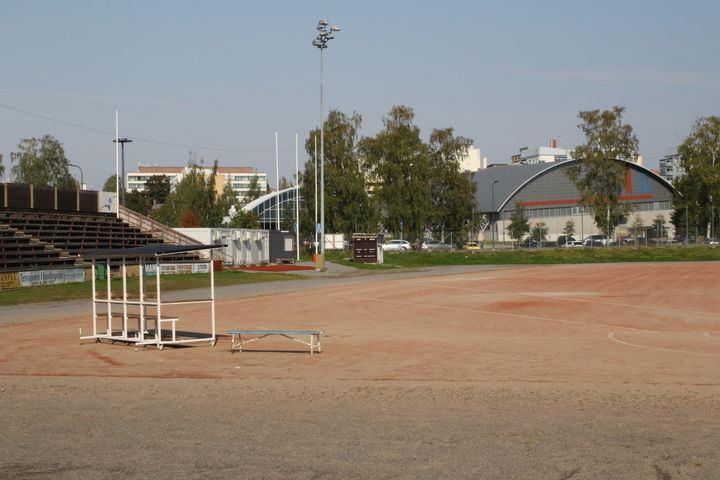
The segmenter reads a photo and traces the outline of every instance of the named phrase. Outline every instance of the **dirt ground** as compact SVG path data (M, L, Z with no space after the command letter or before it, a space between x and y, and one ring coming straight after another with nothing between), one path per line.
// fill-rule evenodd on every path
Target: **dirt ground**
M289 291L268 285L263 292L224 292L217 306L217 330L323 329L323 353L311 356L297 342L269 337L249 345L252 351L230 354L228 336L221 336L217 345L164 349L79 341L79 328L90 331L90 303L50 320L37 305L37 319L26 309L18 309L16 319L4 309L0 328L0 478L308 478L720 479L720 301L717 263L538 266L515 268L478 267L451 274L437 270L402 276L370 275L351 281L329 278L321 282L299 282ZM185 306L177 312L179 330L208 332L207 307Z

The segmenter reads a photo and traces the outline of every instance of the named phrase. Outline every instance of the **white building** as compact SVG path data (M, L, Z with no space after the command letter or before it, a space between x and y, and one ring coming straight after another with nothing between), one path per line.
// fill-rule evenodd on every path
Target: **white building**
M568 161L574 159L574 149L559 148L557 139L553 138L551 140L550 147L541 146L535 147L523 147L519 149L519 154L513 155L511 159L511 164L516 165L531 165L544 163ZM623 160L629 161L638 165L643 166L643 159L642 155L638 155L634 158L624 159Z
M470 146L464 155L460 158L460 171L467 172L474 172L487 167L487 157L482 157L480 149L474 146Z
M226 183L230 183L231 187L236 193L238 200L243 201L249 191L253 178L257 178L257 183L261 194L266 194L268 185L267 173L258 171L251 167L218 167L215 183L216 193L221 194ZM164 175L170 179L172 191L182 179L186 175L191 171L191 167L155 166L139 165L137 172L126 172L126 191L136 190L142 192L145 188L145 182L152 177ZM198 171L207 178L212 174L212 167L197 166Z
M681 164L681 160L680 156L677 152L677 149L669 149L665 156L659 160L660 175L669 182L674 183L680 176L684 175L685 171Z
M552 138L550 147L541 146L535 147L524 147L519 149L519 154L512 156L512 164L520 164L527 165L560 161L573 160L573 150L558 147L557 139Z

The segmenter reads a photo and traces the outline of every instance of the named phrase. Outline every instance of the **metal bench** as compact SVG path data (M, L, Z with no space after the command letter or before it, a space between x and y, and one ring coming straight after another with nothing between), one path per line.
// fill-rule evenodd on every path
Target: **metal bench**
M294 330L280 331L248 330L232 330L225 333L232 335L231 348L231 353L238 351L242 352L244 344L250 343L261 339L268 336L282 336L310 347L310 354L321 352L321 347L320 336L325 332L314 330ZM295 337L297 336L309 336L309 342ZM241 339L243 335L254 337L245 340Z

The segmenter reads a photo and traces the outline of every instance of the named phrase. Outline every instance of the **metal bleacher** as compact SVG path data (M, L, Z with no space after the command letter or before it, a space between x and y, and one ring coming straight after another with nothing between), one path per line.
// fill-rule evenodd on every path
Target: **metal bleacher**
M53 268L74 266L77 260L66 253L52 246L29 235L20 232L4 224L0 224L0 271L15 271L23 269L35 269L45 267Z
M70 213L33 210L8 210L0 209L0 271L16 271L24 269L67 267L83 264L83 252L99 249L128 248L164 243L163 240L130 225L112 214L104 213ZM187 258L197 259L196 255Z
M109 205L103 205L101 192L14 183L0 183L0 273L19 272L30 270L57 269L89 266L84 257L85 253L97 250L134 248L159 244L192 245L198 242L150 219L121 206L116 213L110 213ZM198 254L190 252L167 258L175 262L198 261ZM132 263L133 259L127 258L126 263ZM99 211L107 207L107 212Z

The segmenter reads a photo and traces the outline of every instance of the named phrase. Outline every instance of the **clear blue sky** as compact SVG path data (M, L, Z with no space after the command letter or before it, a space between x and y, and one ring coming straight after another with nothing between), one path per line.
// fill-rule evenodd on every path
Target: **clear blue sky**
M433 128L453 127L457 134L471 138L491 162L504 163L523 146L547 145L554 135L563 147L581 143L577 111L626 105L626 120L634 126L647 166L654 167L667 149L676 145L689 131L696 117L720 114L720 63L718 33L720 2L714 1L415 1L289 1L285 2L189 1L4 1L0 14L0 148L7 171L11 153L21 138L51 134L63 141L69 159L83 168L86 182L97 189L115 171L114 110L119 109L121 135L136 139L126 147L126 169L135 170L138 164L185 165L189 157L187 147L164 145L140 140L192 146L198 157L228 165L252 166L268 172L274 181L274 130L279 131L281 174L289 178L294 174L294 135L300 134L300 163L307 159L302 147L307 132L319 124L319 51L311 45L318 19L324 18L342 28L325 53L326 106L363 115L363 135L374 135L382 126L382 119L395 103L412 106L425 140ZM19 110L101 131L86 130L15 111Z

